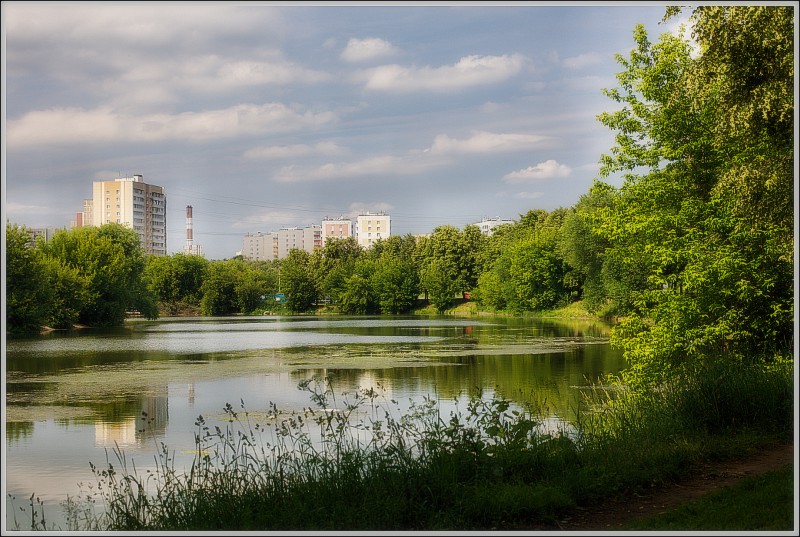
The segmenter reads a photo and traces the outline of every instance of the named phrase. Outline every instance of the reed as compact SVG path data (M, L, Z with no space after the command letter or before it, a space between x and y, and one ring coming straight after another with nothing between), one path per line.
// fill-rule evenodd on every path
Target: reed
M226 427L210 426L202 415L196 422L196 454L189 469L175 469L174 456L162 443L156 470L141 474L117 448L103 469L92 466L97 485L87 495L65 501L72 530L340 530L461 530L514 529L558 521L579 506L587 506L612 496L623 496L682 476L703 460L738 455L771 441L791 438L793 418L793 374L791 368L775 369L716 365L646 395L597 386L580 407L574 430L547 431L539 410L517 405L501 398L472 394L467 403L444 415L435 399L426 397L403 410L378 387L351 394L334 394L329 378L316 377L300 384L313 404L301 412L285 414L273 405L257 423L240 400L239 408L225 405ZM42 510L30 520L32 529L47 529Z

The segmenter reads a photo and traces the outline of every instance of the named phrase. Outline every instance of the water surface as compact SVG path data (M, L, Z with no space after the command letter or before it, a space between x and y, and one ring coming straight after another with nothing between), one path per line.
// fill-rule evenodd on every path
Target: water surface
M338 395L372 388L401 405L432 396L446 411L480 389L485 397L497 396L521 403L532 403L548 417L565 424L572 420L584 389L608 373L616 373L625 366L621 354L608 346L608 326L598 321L494 317L265 317L167 318L156 321L135 320L118 329L57 332L34 338L6 342L6 463L4 475L8 493L15 497L15 505L25 505L32 492L52 507L94 481L89 462L103 468L116 446L140 469L152 467L161 442L175 452L178 464L191 462L196 420L201 414L210 425L227 423L222 409L228 402L258 416L275 406L288 412L312 406L308 392L297 389L300 382L315 376L329 376ZM47 511L56 516L59 507ZM7 498L9 517L13 509Z

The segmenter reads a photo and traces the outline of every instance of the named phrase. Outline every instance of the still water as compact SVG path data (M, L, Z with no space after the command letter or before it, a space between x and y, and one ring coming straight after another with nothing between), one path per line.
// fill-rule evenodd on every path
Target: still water
M608 345L608 325L594 320L555 320L482 316L469 318L435 317L302 317L164 318L157 321L134 320L119 329L57 332L31 339L6 342L5 473L7 517L34 494L45 503L49 519L58 521L59 503L95 482L88 463L105 469L107 459L116 464L112 449L118 445L140 472L153 467L162 442L177 455L176 466L191 463L198 415L223 428L227 420L222 410L227 403L256 414L266 412L273 405L285 412L313 406L308 393L297 388L301 381L317 376L330 376L336 395L374 388L388 399L409 402L431 397L439 401L445 414L480 389L485 397L495 396L521 403L532 403L551 420L569 424L585 389L606 374L619 372L625 365L621 354ZM142 427L142 412L147 413L147 427Z

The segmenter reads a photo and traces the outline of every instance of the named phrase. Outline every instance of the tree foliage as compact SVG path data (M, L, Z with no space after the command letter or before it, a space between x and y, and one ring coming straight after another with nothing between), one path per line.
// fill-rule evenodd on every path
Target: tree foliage
M627 379L633 385L654 385L671 375L689 373L707 360L759 361L790 352L792 345L792 256L794 232L790 208L793 176L793 81L792 8L787 6L703 6L694 10L691 18L700 55L693 57L689 43L667 33L652 44L641 26L634 31L636 46L628 58L617 58L624 69L617 75L621 86L606 93L623 107L598 119L616 133L617 144L603 160L603 173L627 172L619 198L600 226L600 233L610 245L605 254L608 273L642 275L625 290L631 305L626 319L614 331L612 341L624 349L631 366Z
M31 243L31 235L27 228L7 223L6 230L6 331L13 335L19 335L36 333L47 323L49 315L49 304L52 299L52 289L44 284L48 279L48 272L41 258L41 254Z

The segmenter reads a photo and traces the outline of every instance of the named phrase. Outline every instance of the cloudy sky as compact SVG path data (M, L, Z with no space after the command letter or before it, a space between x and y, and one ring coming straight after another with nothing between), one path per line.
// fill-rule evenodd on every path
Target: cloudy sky
M185 206L194 207L194 237L210 259L230 258L240 250L245 233L321 223L322 218L383 210L392 216L392 234L427 233L444 223L461 228L484 217L514 219L530 210L573 206L597 176L599 157L613 146L613 134L596 120L598 114L616 107L601 89L616 87L616 53L629 54L635 24L644 23L652 38L673 28L659 23L665 11L662 3L573 3L542 5L535 3L352 3L69 3L3 2L4 137L3 208L8 221L31 227L67 227L91 193L92 181L142 174L145 182L163 186L167 192L168 253L180 252L185 242Z

